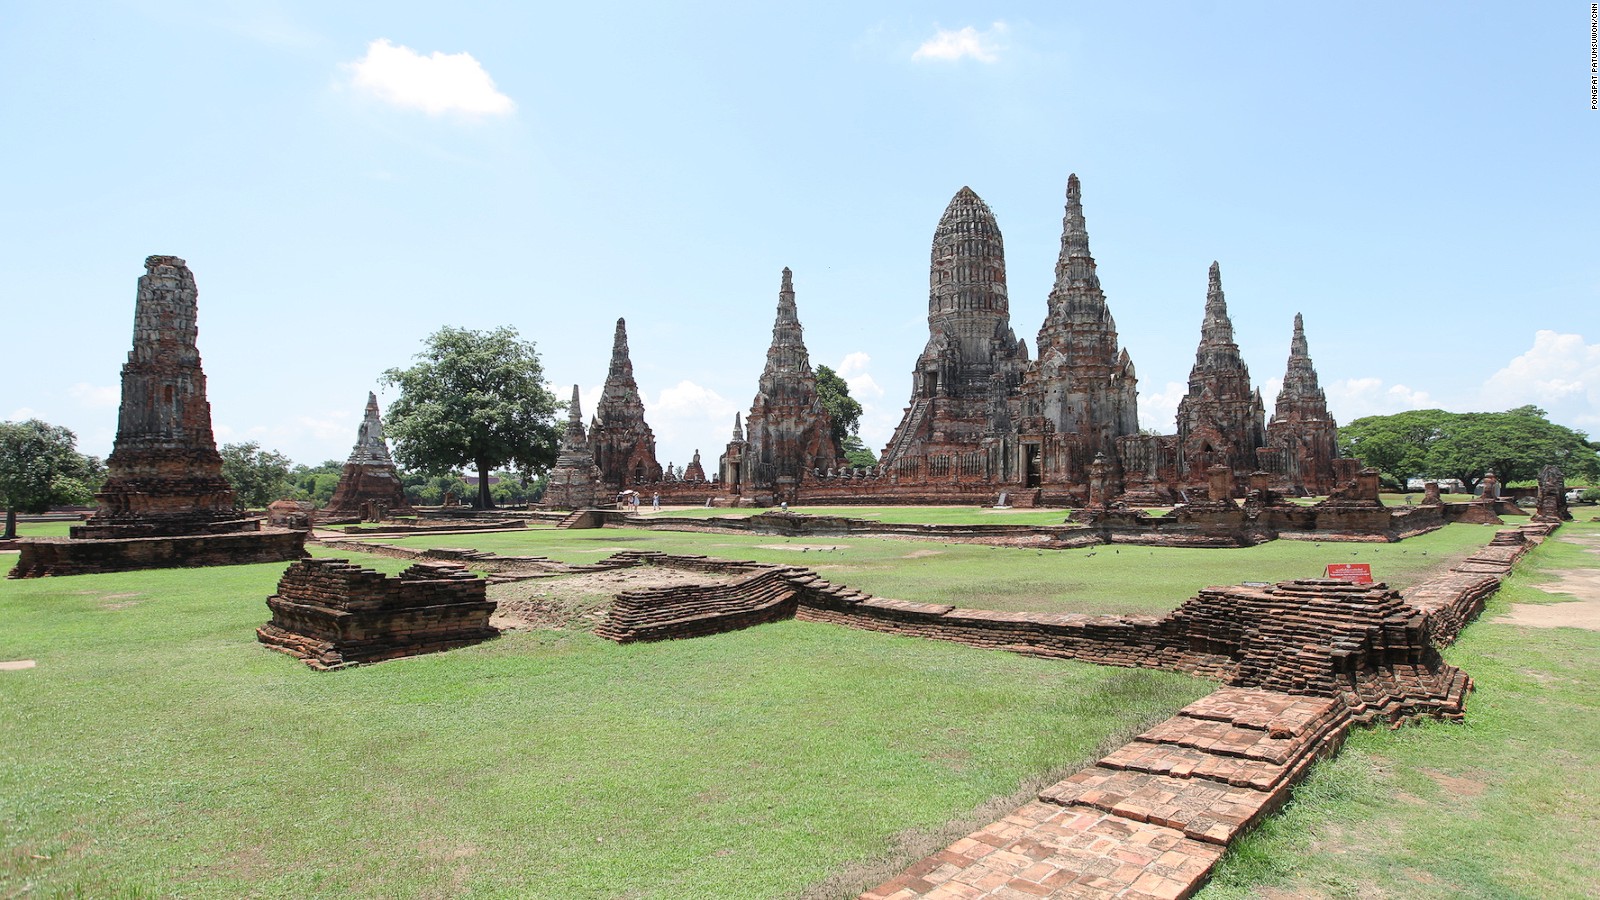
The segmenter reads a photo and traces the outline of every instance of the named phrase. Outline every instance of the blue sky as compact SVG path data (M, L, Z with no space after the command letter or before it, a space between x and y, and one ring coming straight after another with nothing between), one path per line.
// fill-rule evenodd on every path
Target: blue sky
M587 414L604 376L615 318L627 317L635 367L662 463L715 458L757 387L783 266L792 267L811 360L841 369L866 407L863 438L884 445L910 394L909 370L925 342L928 248L942 208L966 184L990 203L1006 239L1013 328L1033 346L1052 279L1067 175L1081 176L1092 247L1119 331L1139 370L1141 422L1169 433L1199 335L1209 262L1219 259L1239 344L1270 407L1284 368L1294 312L1304 312L1313 357L1339 421L1409 408L1500 409L1536 402L1561 423L1600 434L1600 113L1589 110L1589 4L944 4L501 4L121 2L83 5L19 1L0 8L0 239L14 262L0 285L5 333L0 418L40 417L75 429L85 452L109 453L142 258L159 252L187 258L200 286L200 342L219 441L255 440L307 464L348 455L366 398L383 369L404 365L438 326L514 326L536 343L559 397L581 385Z

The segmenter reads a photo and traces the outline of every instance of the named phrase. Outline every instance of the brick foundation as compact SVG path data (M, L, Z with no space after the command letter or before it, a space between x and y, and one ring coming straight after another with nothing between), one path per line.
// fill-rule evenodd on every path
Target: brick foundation
M217 534L104 539L30 538L19 542L20 557L8 577L17 578L91 574L147 569L217 566L287 561L305 557L306 531L287 529L264 528L257 531Z
M280 580L277 593L267 599L272 621L257 630L258 639L270 647L300 658L313 668L323 670L457 648L498 636L499 631L488 623L497 603L486 599L486 582L453 563L418 563L393 579L340 559L305 559L290 565Z

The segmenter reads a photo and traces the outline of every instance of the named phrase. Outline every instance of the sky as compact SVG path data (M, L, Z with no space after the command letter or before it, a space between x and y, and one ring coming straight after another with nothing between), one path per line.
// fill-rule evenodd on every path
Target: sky
M407 366L435 329L513 327L537 346L548 381L564 401L579 384L587 420L606 373L615 319L626 317L635 372L662 463L714 462L753 397L770 338L782 268L791 267L811 361L838 369L864 407L861 436L875 450L887 443L910 397L910 371L927 338L928 251L940 213L964 184L988 201L1005 238L1013 330L1033 347L1054 275L1067 177L1078 173L1099 277L1139 378L1140 424L1170 434L1198 341L1210 262L1218 259L1238 342L1270 410L1285 367L1295 312L1304 313L1311 353L1338 421L1411 409L1498 410L1536 403L1562 424L1600 435L1600 114L1592 108L1590 4L920 3L695 4L106 2L78 4L9 0L0 14L0 241L17 264L0 283L0 419L38 418L73 429L84 453L110 453L138 278L147 254L185 257L199 283L199 338L218 442L254 441L308 465L350 454L367 396L387 368Z

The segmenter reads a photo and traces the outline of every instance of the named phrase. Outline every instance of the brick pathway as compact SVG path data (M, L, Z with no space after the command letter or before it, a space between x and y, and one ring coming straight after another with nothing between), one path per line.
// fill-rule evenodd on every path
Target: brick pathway
M916 864L893 879L861 895L864 900L906 900L910 898L1122 898L1128 900L1187 898L1198 889L1230 840L1279 807L1314 760L1337 750L1351 723L1342 701L1231 687L1202 698L1089 767L1043 791L1038 799Z

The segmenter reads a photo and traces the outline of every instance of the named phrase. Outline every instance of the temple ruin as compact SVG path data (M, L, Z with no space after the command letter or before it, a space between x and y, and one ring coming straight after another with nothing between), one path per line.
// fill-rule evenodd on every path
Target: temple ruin
M605 390L588 434L588 446L599 469L596 498L635 486L669 499L763 506L803 500L814 503L995 503L1003 494L1010 505L1115 508L1252 499L1256 507L1291 496L1344 494L1346 499L1367 493L1353 483L1360 464L1338 458L1337 431L1309 353L1303 318L1296 314L1287 368L1270 423L1235 339L1217 262L1211 263L1195 360L1170 435L1140 433L1137 404L1137 375L1130 351L1122 346L1091 250L1080 181L1075 174L1068 178L1059 253L1045 318L1037 333L1035 359L1011 324L1003 236L991 208L968 186L955 193L935 228L930 251L927 343L913 365L910 400L877 466L847 466L820 401L796 309L792 272L784 269L771 345L751 410L739 417L710 482L695 464L680 472L660 467L628 356L624 323L619 319ZM571 467L563 467L555 505L575 505Z
M70 538L24 540L13 577L74 574L131 569L278 561L304 556L304 532L261 528L260 519L246 516L234 507L234 492L223 476L213 432L205 378L197 345L198 293L194 277L182 258L155 254L145 259L146 273L138 279L132 348L122 369L118 427L96 513L82 525L70 528Z
M323 518L358 517L376 521L395 515L414 515L415 511L407 501L404 488L387 445L375 392L370 393L354 447L344 466L332 497L322 512Z
M729 444L722 461L730 489L781 500L795 500L798 483L808 471L837 466L843 455L832 433L832 421L818 398L815 377L803 339L803 329L798 319L791 269L784 267L771 342L756 394L740 435L737 418L735 439Z
M549 475L544 502L553 506L576 509L592 506L596 503L596 492L600 477L583 424L578 385L574 384L568 411L568 423L562 439L556 463Z
M644 417L644 407L634 375L630 357L625 319L619 318L616 323L612 353L607 376L588 433L589 448L600 471L599 493L612 495L621 490L661 479L663 470L655 454L655 437Z

